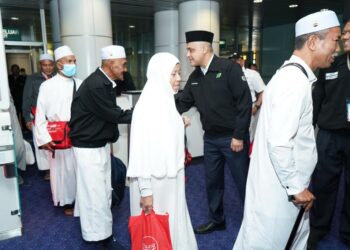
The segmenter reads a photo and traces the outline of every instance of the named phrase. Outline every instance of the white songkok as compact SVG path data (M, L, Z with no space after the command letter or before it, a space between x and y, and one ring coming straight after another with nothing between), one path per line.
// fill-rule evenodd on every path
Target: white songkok
M47 60L51 61L55 61L53 59L53 56L49 54L45 53L43 54L41 54L40 57L39 61Z
M104 60L115 59L126 58L125 50L124 47L116 45L109 45L111 46L107 46L101 49L101 59Z
M339 21L335 13L335 12L328 10L323 10L306 16L302 18L298 21L297 22L295 26L295 37L323 30L334 27L340 26Z
M55 57L56 62L57 61L62 58L67 56L74 55L74 54L71 49L71 48L65 45L60 47L59 47L55 49L54 53Z

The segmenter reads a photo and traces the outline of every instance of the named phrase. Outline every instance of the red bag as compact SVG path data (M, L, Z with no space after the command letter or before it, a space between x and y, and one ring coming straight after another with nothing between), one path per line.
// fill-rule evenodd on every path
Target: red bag
M31 108L31 113L33 116L33 124L35 124L35 118L36 112L36 108L37 107L33 106Z
M51 137L53 142L56 144L54 148L57 149L67 149L72 147L71 141L68 135L70 130L69 125L68 127L68 122L64 121L56 121L52 122L48 122L47 127L47 129Z
M153 210L149 215L146 215L143 210L140 216L130 216L129 222L128 226L131 237L132 250L171 250L172 248L169 227L169 214L163 215L156 214Z
M191 163L192 159L192 155L191 154L188 150L188 149L185 148L185 158L184 165L187 166Z

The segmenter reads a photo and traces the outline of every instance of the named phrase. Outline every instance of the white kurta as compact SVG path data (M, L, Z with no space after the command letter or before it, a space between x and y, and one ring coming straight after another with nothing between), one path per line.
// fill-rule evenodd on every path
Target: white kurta
M72 98L74 84L72 79L64 77L57 73L57 75L41 84L37 102L35 125L33 130L35 135L34 138L38 147L52 141L52 140L47 130L47 121L69 121L70 117ZM52 154L49 153L48 162L50 170L50 181L53 201L55 206L59 205L63 206L67 204L71 204L75 200L76 188L75 161L73 151L72 149L67 149L63 150L55 150L55 158L52 158ZM76 90L80 85L82 80L74 78L76 83Z
M290 61L299 63L306 69L309 79L305 77L301 70L294 66L288 66L277 71L269 83L264 93L262 106L259 120L248 174L244 212L244 218L237 239L233 248L238 250L253 249L279 250L284 249L300 208L288 201L288 195L298 194L307 188L317 160L317 155L312 122L312 107L311 84L317 79L310 68L298 57L292 55ZM308 212L303 218L291 249L305 250L309 231Z

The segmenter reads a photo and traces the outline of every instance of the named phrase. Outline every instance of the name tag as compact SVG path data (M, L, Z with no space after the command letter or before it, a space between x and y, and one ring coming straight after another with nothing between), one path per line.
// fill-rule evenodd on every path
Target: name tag
M338 77L338 72L333 72L329 73L326 73L325 78L327 80L331 80L339 78Z
M192 82L191 85L198 85L198 82Z

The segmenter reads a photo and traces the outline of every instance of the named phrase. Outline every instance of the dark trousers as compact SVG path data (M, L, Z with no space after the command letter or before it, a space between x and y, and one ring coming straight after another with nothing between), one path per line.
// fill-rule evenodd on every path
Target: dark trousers
M244 203L246 182L247 178L249 162L249 137L248 134L244 140L244 146L242 151L238 152L233 152L230 146L231 144L232 137L221 137L219 138L206 135L204 137L204 162L206 182L206 186L209 208L209 212L210 220L213 222L219 223L224 221L223 201L224 189L224 165L227 163L237 188L243 205Z
M344 171L345 187L344 197L340 223L340 235L342 239L350 242L350 195L349 191L350 185L350 131L339 132L320 129L317 136L317 142L318 160L312 179L312 191L316 198L310 214L310 224L311 228L309 240L317 242L329 232L337 200L339 184L342 172Z

